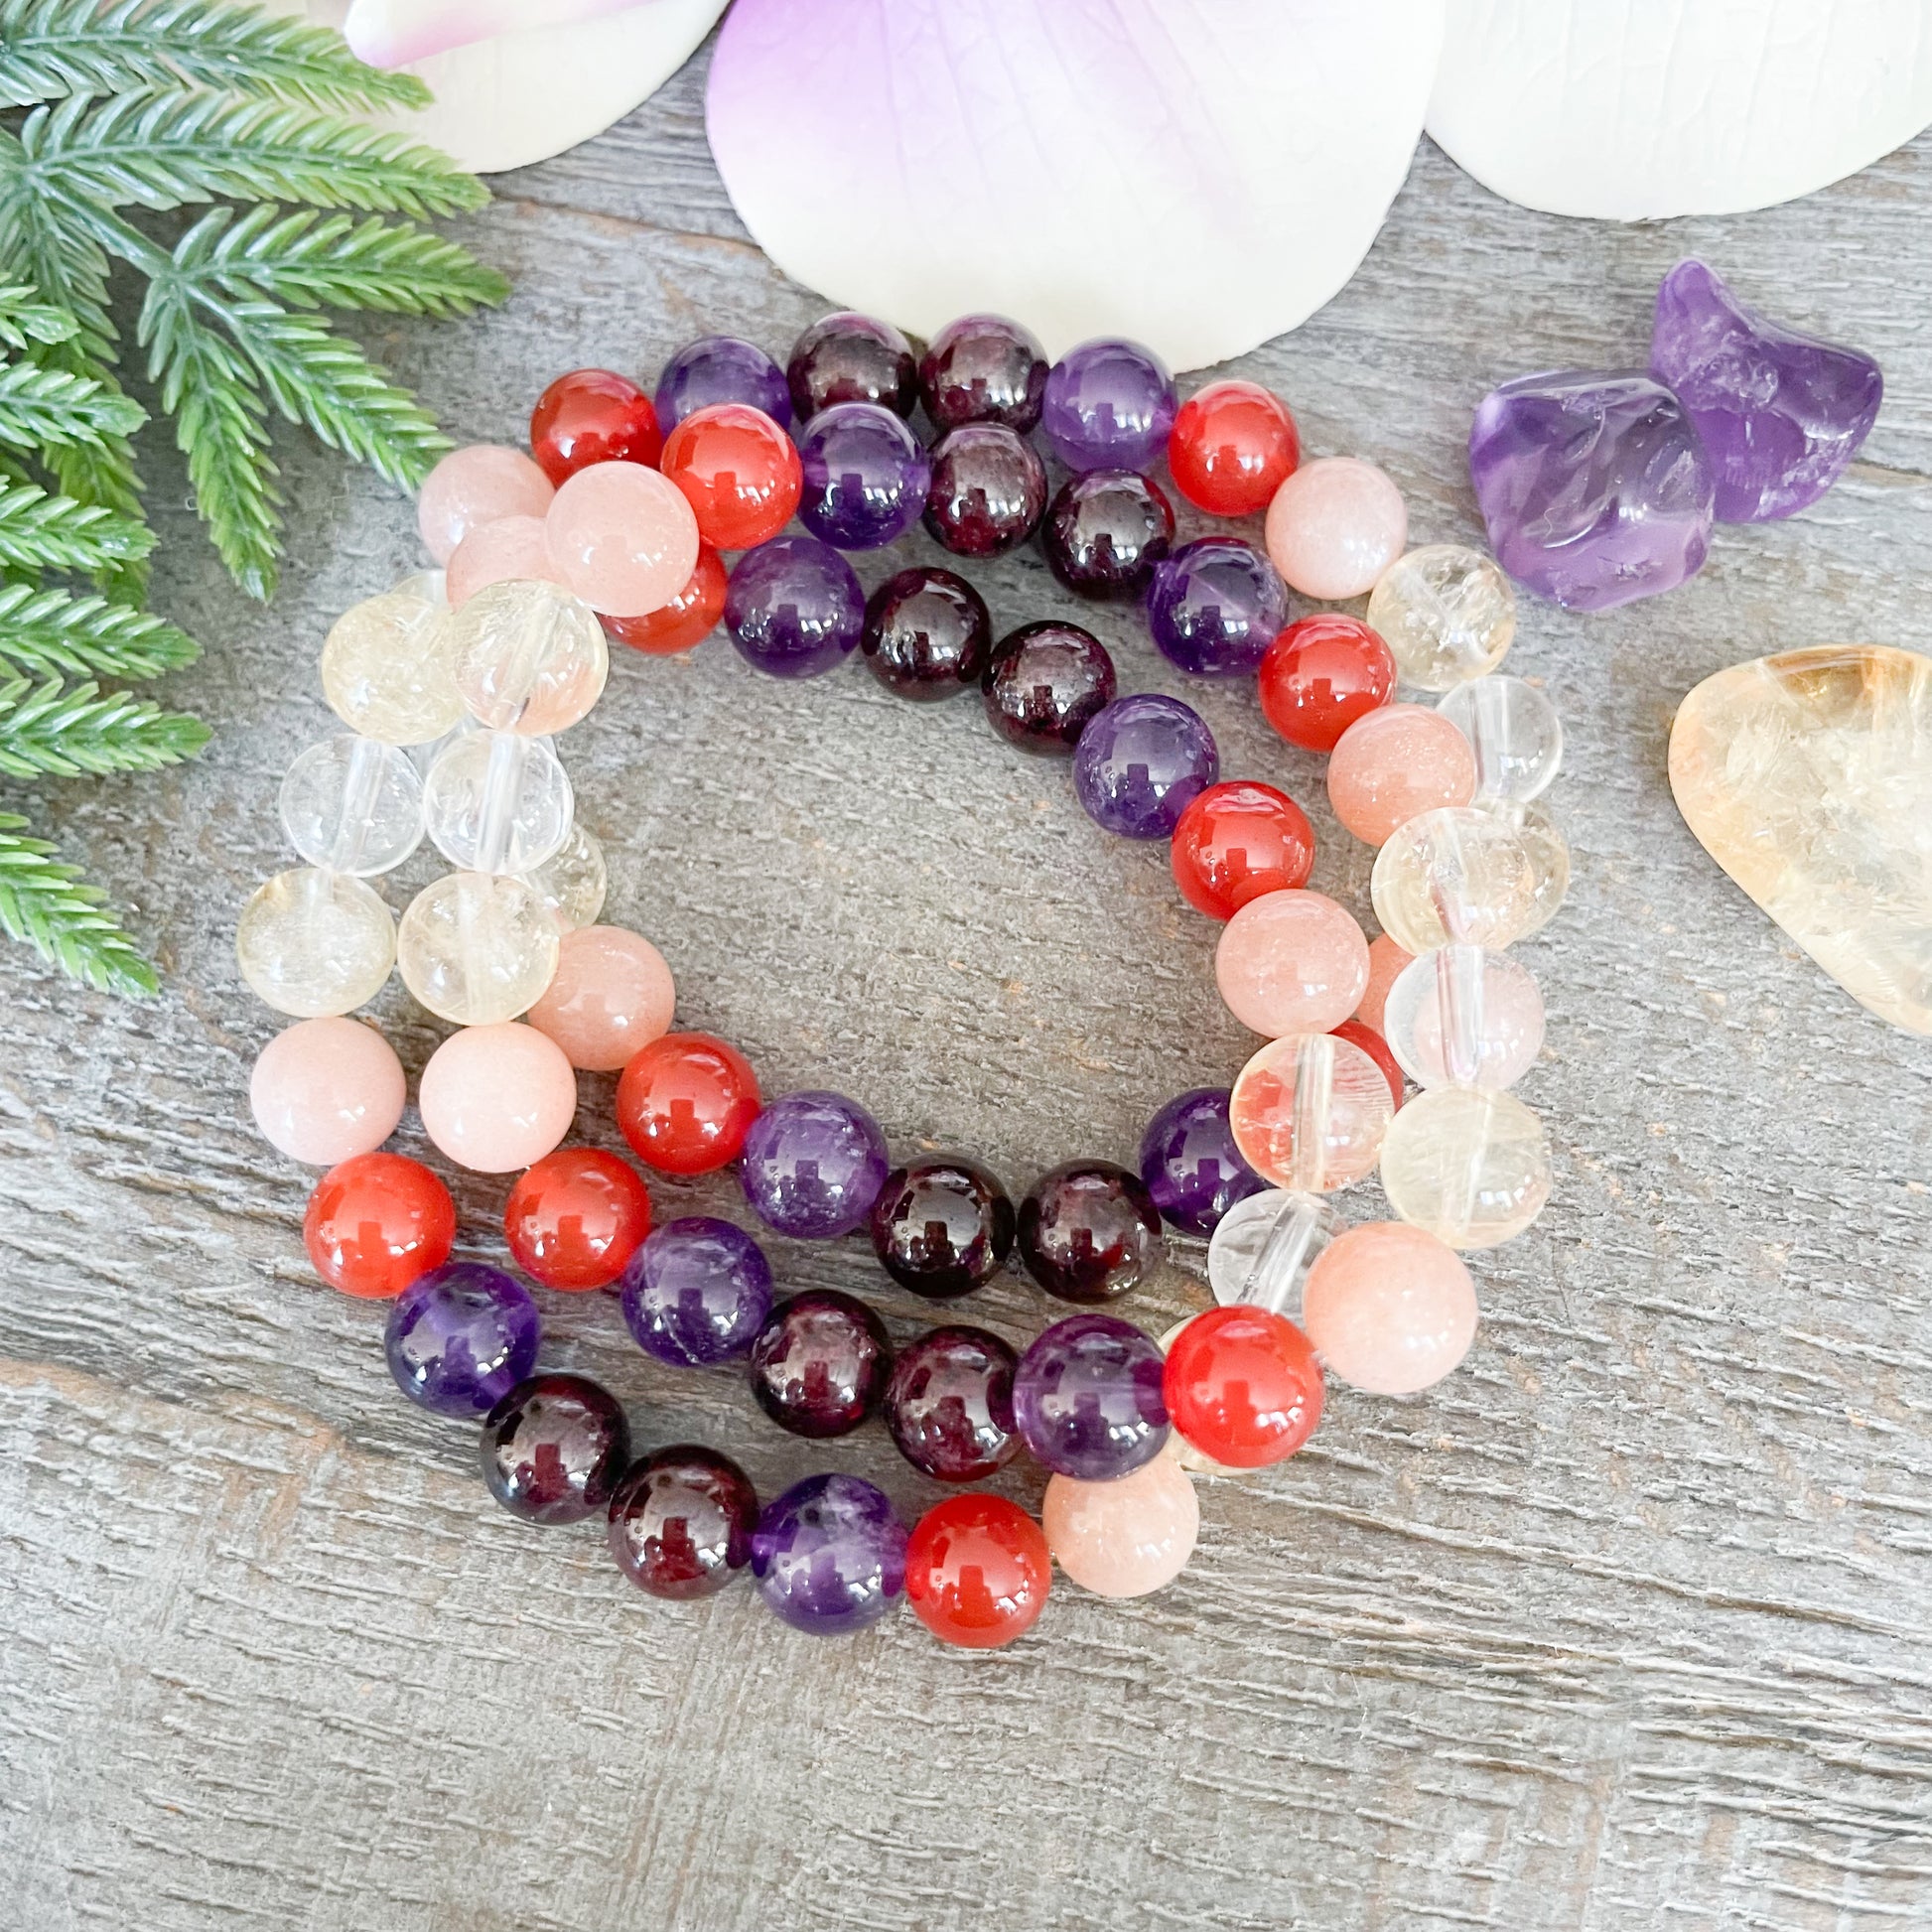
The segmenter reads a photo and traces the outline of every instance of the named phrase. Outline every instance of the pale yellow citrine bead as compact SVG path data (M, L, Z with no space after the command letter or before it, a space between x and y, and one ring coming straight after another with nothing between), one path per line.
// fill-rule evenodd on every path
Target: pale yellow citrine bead
M244 905L236 929L236 957L246 983L271 1009L303 1019L341 1016L367 1002L383 987L395 957L395 922L388 906L363 880L315 866L282 872L258 889Z
M416 897L403 915L397 939L397 959L405 984L422 1005L437 1016L463 1026L494 1025L518 1017L540 998L555 973L560 940L557 926L538 894L515 876L457 872L435 882Z
M545 864L518 876L538 894L562 934L596 923L608 896L608 868L600 842L579 823L574 823L560 851Z
M608 643L600 621L588 605L558 585L532 580L511 580L483 587L457 608L451 620L455 633L455 680L463 705L487 729L537 736L561 732L581 720L597 702L609 675Z
M1537 875L1517 830L1492 813L1465 806L1442 808L1420 814L1397 828L1378 853L1371 875L1371 900L1383 931L1405 950L1416 956L1449 943L1467 943L1498 950L1507 946L1538 924Z
M439 739L462 719L464 708L453 678L455 641L449 610L411 592L393 591L368 599L345 612L329 631L321 656L321 678L327 702L352 731L391 745L412 746Z
M1485 1249L1510 1239L1533 1223L1551 1192L1551 1170L1546 1139L1538 1115L1511 1094L1446 1086L1416 1095L1396 1114L1382 1143L1380 1173L1385 1193L1396 1216L1459 1250Z
M1405 683L1439 693L1492 671L1510 649L1516 622L1515 600L1506 576L1491 559L1467 547L1447 544L1419 547L1398 558L1379 579L1371 595L1366 621L1386 642Z

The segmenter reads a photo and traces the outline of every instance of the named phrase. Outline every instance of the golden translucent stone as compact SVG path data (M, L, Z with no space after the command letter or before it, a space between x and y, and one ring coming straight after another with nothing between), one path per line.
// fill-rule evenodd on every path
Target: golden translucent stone
M1408 953L1419 955L1449 943L1468 943L1492 949L1505 948L1540 923L1536 868L1516 829L1494 814L1464 805L1422 812L1399 827L1381 848L1371 874L1371 903L1384 932Z
M608 869L600 842L579 823L574 822L561 850L543 865L518 877L537 894L562 934L596 923L608 894Z
M518 1017L541 997L555 973L560 942L557 926L537 893L516 877L457 871L429 885L404 912L397 937L396 957L405 984L420 1003L437 1016L463 1026L494 1025Z
M1391 565L1373 588L1366 622L1385 639L1404 682L1432 692L1444 692L1493 671L1510 649L1516 622L1515 599L1506 576L1490 558L1460 545L1439 544L1411 550Z
M463 704L485 728L533 736L559 733L580 721L598 701L609 675L608 643L600 621L589 606L559 586L532 580L514 580L488 586L473 594L453 615L455 683Z
M1679 707L1669 745L1669 778L1678 807L1696 837L1738 886L1855 998L1880 1017L1917 1034L1932 1034L1932 658L1886 645L1829 645L1752 660L1720 672L1695 688Z
M329 632L321 657L321 680L327 701L350 730L392 745L411 746L437 740L461 720L464 707L453 677L455 639L447 608L401 588L363 601L343 615Z
M245 904L236 927L236 958L249 987L272 1009L304 1019L341 1016L367 1002L383 987L395 956L395 921L386 903L363 880L315 866L282 872L259 888Z
M1459 1250L1491 1248L1525 1230L1538 1216L1551 1190L1551 1169L1544 1133L1537 1115L1513 1095L1460 1087L1440 1087L1412 1097L1394 1117L1381 1149L1381 1179L1395 1215Z

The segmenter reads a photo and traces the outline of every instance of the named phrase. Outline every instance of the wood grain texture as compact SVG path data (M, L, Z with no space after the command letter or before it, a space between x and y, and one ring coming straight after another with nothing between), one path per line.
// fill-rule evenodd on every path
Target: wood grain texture
M318 1290L297 1238L306 1184L245 1123L246 1068L274 1028L232 969L235 909L284 857L274 795L289 757L330 728L313 669L327 621L416 561L407 505L289 438L294 552L280 602L259 612L222 583L161 459L159 606L213 646L180 687L219 728L193 769L51 793L59 837L133 905L171 990L145 1011L83 996L7 951L0 1071L0 1927L447 1932L1236 1929L1839 1932L1932 1924L1932 1046L1881 1029L1826 981L1714 871L1674 814L1662 776L1671 708L1698 678L1744 655L1841 638L1932 647L1931 141L1804 204L1742 218L1617 229L1537 216L1495 202L1428 147L1362 274L1320 317L1241 363L1293 399L1311 449L1365 453L1399 478L1421 541L1476 536L1461 448L1471 404L1497 379L1535 366L1640 360L1656 279L1684 251L1706 253L1753 300L1878 354L1890 393L1863 459L1840 489L1790 524L1725 531L1686 592L1595 620L1529 606L1510 668L1545 679L1572 734L1553 807L1572 835L1578 878L1563 917L1525 954L1547 990L1549 1050L1523 1087L1557 1148L1557 1198L1533 1233L1480 1263L1486 1325L1463 1374L1406 1404L1334 1392L1322 1432L1287 1468L1204 1488L1202 1551L1168 1592L1121 1606L1059 1588L1037 1632L995 1657L942 1652L907 1615L842 1646L787 1632L744 1590L685 1609L631 1591L590 1530L531 1532L492 1509L474 1474L470 1437L397 1401L379 1356L380 1312ZM1247 1048L1211 991L1211 928L1178 904L1162 853L1095 834L1056 767L1010 757L970 713L897 705L857 671L797 688L755 678L718 642L680 663L627 661L564 754L614 872L611 916L650 933L678 974L683 1019L742 1040L772 1089L830 1083L873 1105L897 1147L972 1146L1015 1182L1079 1152L1128 1158L1150 1109L1182 1085L1230 1077ZM508 180L467 237L518 280L508 309L465 328L380 327L370 340L468 437L509 438L547 376L583 361L647 372L701 328L728 327L779 349L823 304L774 275L736 223L702 146L702 55L658 99L587 150ZM662 1371L631 1348L607 1298L548 1298L548 1359L608 1378L649 1442L696 1435L742 1457L764 1492L821 1465L864 1470L913 1513L936 1497L876 1431L818 1448L779 1436L733 1377ZM1365 905L1368 855L1333 828L1315 765L1271 739L1245 689L1192 688L1231 769L1286 783L1323 835L1316 884ZM850 1244L778 1247L782 1281L863 1292L903 1338L923 1313ZM1070 610L1033 555L985 573L1001 623ZM1180 689L1127 616L1082 612L1118 649L1129 686ZM1006 1281L973 1313L1018 1341L1041 1325L1040 1299ZM457 1187L474 1251L489 1255L502 1186L472 1177ZM439 1035L393 991L379 1012L414 1069ZM717 1180L653 1185L660 1211L743 1208ZM1202 1292L1172 1272L1130 1311L1158 1330ZM586 1079L581 1131L610 1145L609 1080Z

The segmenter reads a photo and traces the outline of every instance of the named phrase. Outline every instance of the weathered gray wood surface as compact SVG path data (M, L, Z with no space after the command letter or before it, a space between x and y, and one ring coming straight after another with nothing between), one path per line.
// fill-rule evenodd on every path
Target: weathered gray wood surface
M1573 735L1555 799L1579 861L1571 904L1531 957L1550 1002L1549 1052L1523 1090L1550 1122L1560 1185L1538 1229L1480 1266L1487 1321L1465 1372L1406 1405L1335 1392L1314 1446L1271 1476L1205 1488L1203 1548L1176 1587L1127 1606L1059 1590L1035 1635L993 1658L940 1651L907 1614L845 1646L787 1633L743 1588L696 1609L651 1604L620 1579L591 1530L532 1532L494 1510L473 1474L470 1434L411 1411L387 1384L375 1311L317 1290L298 1245L306 1175L269 1156L245 1122L245 1072L273 1026L231 967L234 910L283 857L273 799L287 759L330 726L313 671L326 621L415 560L407 506L291 438L292 562L281 601L262 614L220 581L163 462L160 604L213 646L182 688L221 729L194 770L56 794L59 835L132 902L171 979L152 1011L82 997L9 951L0 1067L0 1925L26 1932L265 1926L398 1932L514 1928L1858 1928L1932 1923L1932 1221L1926 1130L1932 1052L1856 1010L1713 870L1674 815L1662 774L1672 705L1710 670L1764 649L1855 637L1932 648L1931 141L1809 203L1743 218L1608 230L1502 206L1428 149L1363 273L1314 323L1243 364L1293 398L1312 449L1371 455L1403 483L1419 539L1473 536L1461 444L1471 403L1497 378L1539 365L1639 360L1656 278L1683 251L1706 252L1753 299L1879 353L1890 394L1863 461L1833 497L1788 525L1721 532L1710 569L1687 592L1594 621L1531 607L1510 668L1546 678ZM1231 1076L1247 1047L1211 992L1211 929L1177 904L1161 854L1096 835L1056 769L1007 756L971 713L899 706L857 671L798 688L754 678L717 642L682 663L629 661L565 752L616 874L610 915L651 933L678 973L683 1018L744 1041L773 1089L832 1083L872 1104L897 1145L975 1146L1016 1182L1076 1152L1128 1157L1150 1108L1183 1084ZM377 345L470 437L509 437L544 379L583 361L646 372L700 328L728 327L780 348L821 304L775 275L737 227L702 146L701 61L620 132L504 184L473 235L520 284L507 311L468 328L384 330ZM597 1297L548 1300L549 1359L604 1375L632 1402L642 1438L714 1440L770 1489L818 1465L863 1469L913 1512L935 1497L874 1431L822 1448L782 1438L730 1375L678 1377L643 1361ZM1330 832L1316 768L1269 737L1245 689L1195 691L1233 769L1284 781ZM923 1315L854 1245L782 1253L783 1279L856 1288L905 1336ZM990 574L1003 622L1067 608L1032 556ZM1127 618L1099 617L1133 684L1177 688ZM1332 836L1316 883L1362 904L1367 854ZM974 1314L1024 1340L1046 1311L1015 1282ZM480 1253L503 1189L472 1177L457 1190ZM413 1067L437 1035L395 996L381 1010ZM1175 1274L1134 1311L1157 1329L1199 1294ZM734 1204L718 1181L656 1188L661 1210ZM610 1143L609 1082L587 1079L580 1130Z

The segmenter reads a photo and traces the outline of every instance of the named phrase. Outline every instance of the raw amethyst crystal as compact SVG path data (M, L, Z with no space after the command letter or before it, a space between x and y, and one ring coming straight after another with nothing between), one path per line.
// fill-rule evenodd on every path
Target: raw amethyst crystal
M1570 609L1595 612L1675 588L1693 576L1705 561L1713 519L1714 483L1710 458L1683 404L1647 372L1629 370L1558 371L1520 377L1491 392L1476 409L1468 443L1471 479L1495 557L1514 580Z
M1668 272L1658 291L1651 350L1651 372L1675 391L1704 441L1716 479L1715 515L1724 522L1749 522L1787 517L1818 498L1838 481L1864 440L1879 409L1883 385L1880 367L1864 354L1794 332L1741 305L1712 268L1692 257Z

